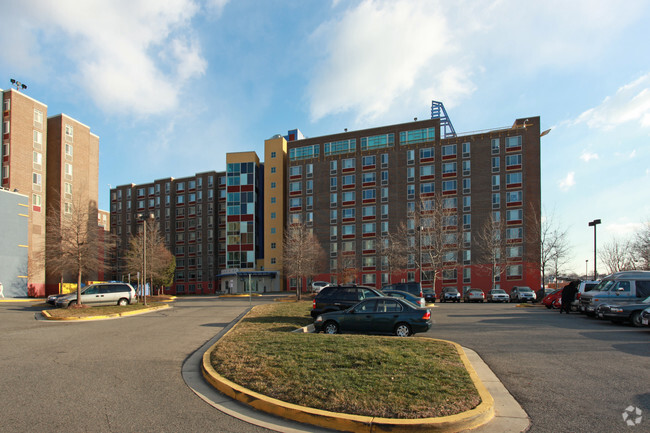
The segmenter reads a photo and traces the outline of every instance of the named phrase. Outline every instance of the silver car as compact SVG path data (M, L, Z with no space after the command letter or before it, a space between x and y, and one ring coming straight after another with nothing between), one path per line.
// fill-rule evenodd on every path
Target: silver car
M96 306L115 305L123 306L137 302L137 298L135 290L129 283L99 283L90 285L83 289L81 293L81 304ZM58 307L68 307L77 304L77 291L60 297L56 299L55 304Z
M536 295L530 287L524 286L517 286L513 287L510 293L510 302L526 302L531 301L531 302L536 300Z
M509 296L503 289L499 289L495 288L495 289L490 290L487 295L487 301L490 302L509 302Z

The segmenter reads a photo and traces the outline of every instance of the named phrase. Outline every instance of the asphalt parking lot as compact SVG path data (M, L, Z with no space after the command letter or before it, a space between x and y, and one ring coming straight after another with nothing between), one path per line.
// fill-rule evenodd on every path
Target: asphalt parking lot
M0 356L3 373L0 377L2 431L80 431L261 432L268 431L223 414L205 403L190 390L181 378L181 367L188 356L225 327L248 307L248 299L221 299L206 297L180 299L172 309L117 320L77 323L54 323L35 320L34 316L41 308L27 304L0 303ZM432 310L435 324L429 332L418 335L455 341L477 352L531 417L531 432L650 432L650 328L641 329L615 325L576 314L568 316L542 307L518 308L513 304L436 304ZM628 406L638 407L642 412L641 423L629 428L621 417ZM268 302L271 298L255 299L253 303Z
M576 313L568 315L539 306L524 308L517 307L513 304L437 304L433 311L434 325L428 333L419 335L451 340L476 351L494 372L531 418L530 432L650 432L650 328L634 328L594 319ZM629 426L623 421L623 414L630 405L642 410L641 424Z

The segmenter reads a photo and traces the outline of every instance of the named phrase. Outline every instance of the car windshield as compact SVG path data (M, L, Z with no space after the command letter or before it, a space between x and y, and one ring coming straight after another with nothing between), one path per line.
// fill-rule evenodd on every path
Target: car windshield
M604 280L591 290L596 291L608 291L615 285L615 281L611 280Z
M521 287L518 289L522 292L533 292L531 291L533 290L528 287Z
M492 293L495 294L505 294L505 291L501 289L493 289Z

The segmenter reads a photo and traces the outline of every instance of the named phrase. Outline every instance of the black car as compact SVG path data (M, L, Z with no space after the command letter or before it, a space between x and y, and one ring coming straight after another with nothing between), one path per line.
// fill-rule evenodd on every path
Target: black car
M649 297L640 302L632 303L608 304L601 305L597 308L596 313L597 317L606 319L616 323L628 322L635 327L639 327L643 325L641 315L644 310L650 306L650 297Z
M380 297L384 296L381 292L371 287L365 286L353 285L330 285L323 288L313 300L313 306L311 311L311 315L314 319L320 314L334 311L345 310L355 305L365 299L373 297Z
M423 288L424 297L426 303L435 303L436 299L436 295L434 290L432 289L434 288Z
M459 292L456 288L452 287L444 287L440 296L440 302L460 302L461 298L461 296Z
M425 297L423 290L420 283L416 282L403 282L401 283L397 283L385 285L382 286L382 290L395 290L402 291L410 293L415 296L423 298Z
M415 333L428 331L432 325L430 309L420 308L410 302L399 298L377 297L373 299L367 299L344 311L324 313L317 316L314 325L316 332L324 332L330 334L345 332L374 333L382 334L391 333L401 337L406 337Z

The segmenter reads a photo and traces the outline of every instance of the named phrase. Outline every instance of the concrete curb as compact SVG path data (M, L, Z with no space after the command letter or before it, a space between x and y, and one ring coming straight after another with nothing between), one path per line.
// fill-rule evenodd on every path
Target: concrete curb
M494 399L481 381L461 346L454 342L442 340L455 346L481 398L481 403L475 408L459 414L433 418L409 419L393 419L343 414L311 408L281 401L255 392L232 382L217 373L211 365L210 356L218 340L203 353L201 371L205 380L226 396L246 404L258 410L277 416L299 422L342 431L375 433L376 432L411 432L415 430L423 432L457 432L478 427L487 423L494 417ZM306 327L297 332L307 332L308 327ZM429 341L434 339L422 339Z
M151 312L170 308L172 307L168 304L160 306L152 307L145 309L138 310L121 313L116 313L107 315L103 315L83 317L55 317L51 316L47 310L42 311L41 314L44 318L48 320L59 321L82 321L103 320L124 317L148 313Z

